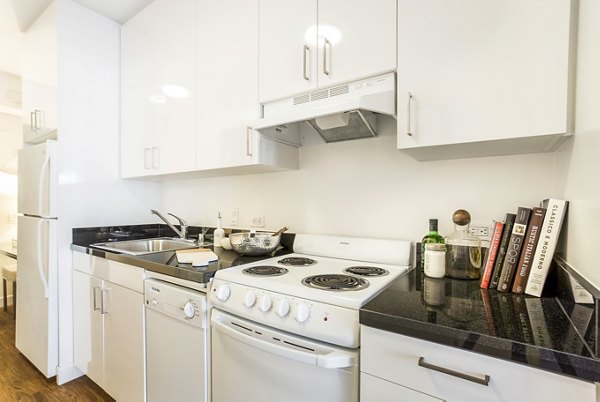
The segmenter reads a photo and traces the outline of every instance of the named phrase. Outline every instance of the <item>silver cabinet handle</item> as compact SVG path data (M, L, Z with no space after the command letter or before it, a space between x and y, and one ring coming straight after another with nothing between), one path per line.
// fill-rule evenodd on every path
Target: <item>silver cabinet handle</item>
M408 92L407 112L407 132L406 132L408 136L412 136L413 134L411 131L411 105L413 96L411 92Z
M304 45L303 54L303 79L309 81L310 79L309 70L310 72L310 48L306 45Z
M100 311L100 312L103 316L109 312L106 308L106 296L108 292L111 289L101 289Z
M252 150L252 127L250 127L248 126L246 130L246 155L250 157L254 156L253 155Z
M34 121L34 111L30 112L30 126L32 131L35 131L36 129Z
M329 40L325 38L324 37L324 41L323 62L323 73L326 75L330 75L331 71L330 72L331 56L331 44Z
M160 155L159 148L155 147L152 147L152 168L157 169L160 167Z
M144 165L145 169L150 169L149 158L150 148L146 147L145 149L144 147Z
M482 378L469 375L449 369L435 365L425 362L425 358L421 356L418 361L418 365L421 367L440 372L449 375L473 382L481 385L488 386L490 380L490 376L486 375Z
M101 309L97 304L97 299L96 294L97 296L97 290L101 290L101 288L99 287L95 287L92 289L93 293L93 310L96 311Z
M34 119L36 131L39 131L41 128L41 124L38 124L38 114L40 117L40 123L41 121L41 115L42 111L37 109L35 109L34 112Z

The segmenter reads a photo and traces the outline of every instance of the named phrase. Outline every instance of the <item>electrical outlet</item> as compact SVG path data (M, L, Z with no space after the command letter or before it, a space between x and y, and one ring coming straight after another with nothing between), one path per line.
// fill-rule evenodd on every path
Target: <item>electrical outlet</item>
M490 236L490 229L489 227L481 226L470 226L469 230L469 234L482 238L489 238Z
M265 217L263 216L256 216L252 218L251 223L251 227L265 227Z
M231 210L230 221L231 226L237 226L239 223L239 209L237 208L235 208Z

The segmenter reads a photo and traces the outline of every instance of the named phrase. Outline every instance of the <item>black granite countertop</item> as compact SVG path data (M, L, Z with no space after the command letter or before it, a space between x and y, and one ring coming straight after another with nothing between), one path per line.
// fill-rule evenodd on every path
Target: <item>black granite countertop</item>
M503 293L494 290L480 289L478 280L437 279L426 277L420 269L414 269L406 275L397 279L384 291L362 308L360 312L360 323L372 327L531 366L584 380L600 382L600 361L597 357L597 300L590 304L579 304L562 297L554 296L541 298Z
M276 256L288 254L292 251L282 246L268 255L256 257L243 256L232 250L226 250L221 247L213 247L212 243L206 243L203 247L212 249L220 259L205 266L195 267L190 264L178 263L175 251L167 251L135 256L123 253L108 251L92 246L93 243L123 241L137 239L164 237L172 237L175 233L165 225L139 225L112 227L81 228L73 230L73 242L71 246L72 250L118 262L139 267L151 271L199 283L208 283L218 270L249 263ZM293 235L283 233L281 243L285 246L293 242ZM189 232L192 237L202 232L202 228L191 226ZM206 240L211 242L214 228L208 228Z

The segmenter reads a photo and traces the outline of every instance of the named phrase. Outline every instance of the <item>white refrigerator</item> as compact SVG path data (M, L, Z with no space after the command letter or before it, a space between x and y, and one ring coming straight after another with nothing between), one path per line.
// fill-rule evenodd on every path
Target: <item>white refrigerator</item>
M25 148L18 152L18 249L17 274L16 348L47 377L55 376L58 363L58 307L57 280L58 276L57 243L57 217L56 194L57 186L56 141L49 140L43 143Z

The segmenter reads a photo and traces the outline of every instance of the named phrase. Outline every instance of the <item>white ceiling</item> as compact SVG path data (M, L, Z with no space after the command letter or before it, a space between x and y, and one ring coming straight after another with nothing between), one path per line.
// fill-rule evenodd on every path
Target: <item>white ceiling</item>
M48 5L53 1L51 0L0 0L0 71L20 75L21 41L22 32L27 30ZM155 0L72 0L75 2L110 19L122 24Z
M145 7L155 0L73 0L73 1L110 19L122 24L136 14ZM25 0L16 0L20 2Z

